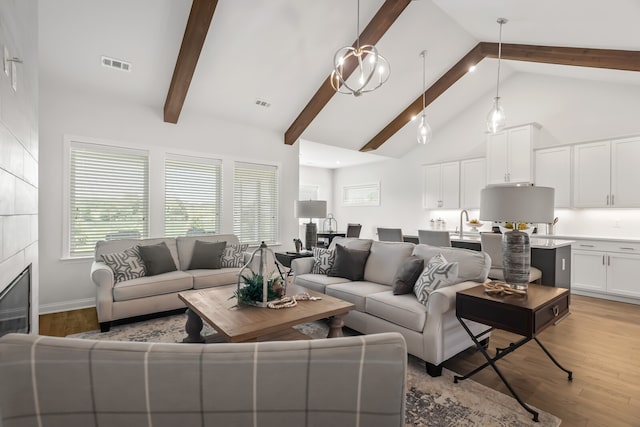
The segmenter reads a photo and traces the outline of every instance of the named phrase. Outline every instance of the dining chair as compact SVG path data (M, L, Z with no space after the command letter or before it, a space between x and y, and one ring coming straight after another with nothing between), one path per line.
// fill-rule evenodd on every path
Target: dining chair
M346 233L346 237L353 237L358 238L360 235L361 230L362 226L361 224L349 223L348 222Z
M450 235L448 231L424 230L418 230L419 242L421 244L425 244L433 246L444 247L451 247Z
M501 233L482 232L484 233L480 233L481 241L481 250L487 253L491 259L491 267L488 276L490 279L504 281L503 260L502 237ZM531 266L529 274L529 283L533 282L540 283L542 275L542 272L538 268Z
M377 228L378 239L379 241L396 242L403 242L403 234L401 228Z

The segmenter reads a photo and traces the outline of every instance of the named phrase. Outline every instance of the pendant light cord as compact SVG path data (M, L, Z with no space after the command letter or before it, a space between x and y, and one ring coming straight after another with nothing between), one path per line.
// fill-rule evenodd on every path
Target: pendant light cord
M422 96L423 100L423 116L425 113L424 111L426 107L426 51L422 51L423 63L423 92Z
M359 37L360 33L359 28L359 20L360 4L360 0L357 0L357 23L356 28L357 26L356 43L356 49L359 50L360 46Z
M499 32L499 36L498 57L498 62L497 77L496 94L496 98L499 98L499 87L500 77L501 55L501 43L502 31L502 27L505 21L504 18L500 18L498 21L499 25L500 23Z

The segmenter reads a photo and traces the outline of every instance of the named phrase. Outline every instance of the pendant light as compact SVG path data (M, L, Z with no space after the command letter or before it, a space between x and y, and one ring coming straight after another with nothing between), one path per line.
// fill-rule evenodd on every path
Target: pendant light
M499 92L500 76L501 54L502 25L508 23L508 20L504 18L500 18L496 21L500 26L499 35L498 58L497 80L496 91L496 95L494 99L494 103L487 117L487 130L491 133L495 133L500 131L505 127L506 117L500 101Z
M364 93L370 92L380 87L388 80L390 73L390 68L386 59L378 53L377 49L372 45L366 45L360 46L359 15L360 9L358 0L357 5L357 30L356 47L346 46L339 49L334 55L333 68L330 79L332 87L339 93L347 94L351 94L357 97ZM357 74L350 84L346 83L352 71Z
M417 139L418 143L426 145L430 140L432 135L432 131L429 125L426 120L426 111L425 113L426 105L426 57L427 51L423 50L420 54L423 60L422 92L423 90L422 99L423 103L422 107L422 113L419 124L417 134Z

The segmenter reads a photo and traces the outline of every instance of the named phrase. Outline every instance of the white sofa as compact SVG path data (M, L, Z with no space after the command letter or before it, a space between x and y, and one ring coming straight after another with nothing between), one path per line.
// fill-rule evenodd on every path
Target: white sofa
M344 317L345 325L364 334L387 332L399 332L405 337L409 353L425 360L428 373L433 376L440 376L443 362L474 344L455 316L456 292L479 285L486 280L492 262L486 253L457 248L436 247L422 244L386 242L349 238L335 238L330 247L340 244L348 248L370 251L364 270L364 280L355 282L343 278L311 273L314 262L314 257L300 258L293 261L294 282L298 285L348 301L355 305L355 309ZM426 261L440 252L448 262L459 262L459 278L461 282L451 286L435 290L429 297L426 305L421 304L413 293L395 296L390 288L396 272L404 260L413 255L420 257ZM466 321L472 332L479 334L486 330L488 326ZM489 332L480 338L488 343Z
M174 344L104 341L8 334L0 339L0 425L7 427L47 426L92 427L164 426L199 427L230 426L328 426L337 427L358 425L370 427L404 426L404 397L407 360L404 339L399 334L390 334L314 340L211 345L203 344Z
M223 235L195 236L189 237L138 239L125 239L100 241L96 244L95 257L91 270L91 277L97 288L96 299L96 307L101 329L104 332L109 330L112 321L137 316L184 308L184 303L176 296L179 292L195 289L200 289L237 283L240 268L229 268L188 270L191 260L196 240L208 242L226 241L227 245L238 244L237 235ZM151 276L147 276L115 283L113 270L103 262L101 255L118 252L138 245L142 246L156 244L162 242L166 243L178 270Z

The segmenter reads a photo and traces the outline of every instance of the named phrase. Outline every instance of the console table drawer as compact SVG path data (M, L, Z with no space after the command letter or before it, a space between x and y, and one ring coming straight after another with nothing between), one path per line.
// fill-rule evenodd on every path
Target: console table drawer
M567 293L559 298L541 307L534 312L534 330L536 334L541 331L556 320L561 318L569 312L569 294Z

